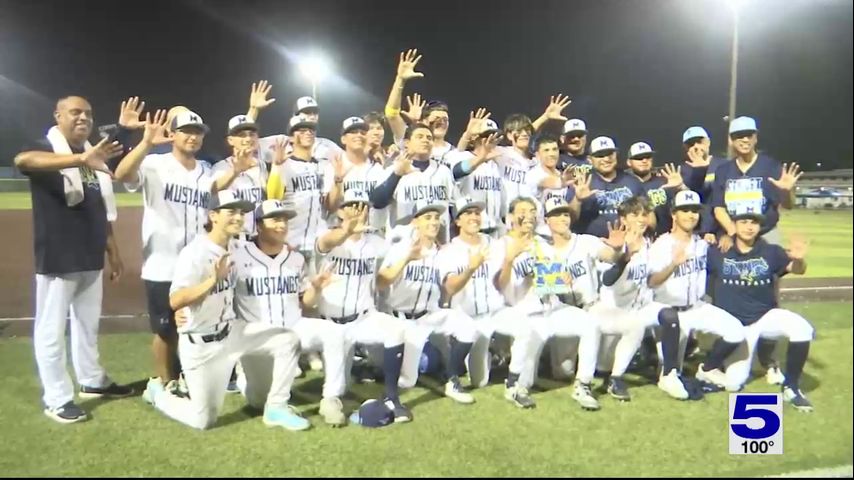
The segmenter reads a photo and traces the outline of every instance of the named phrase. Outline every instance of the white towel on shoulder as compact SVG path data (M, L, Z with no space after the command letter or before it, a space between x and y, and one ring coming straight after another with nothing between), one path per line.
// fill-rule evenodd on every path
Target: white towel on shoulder
M66 201L68 206L74 206L83 201L85 192L82 181L80 167L73 167L60 170L60 174L63 178ZM112 184L112 178L104 172L95 171L99 184L101 193L106 209L108 221L113 222L117 219L117 211L115 197ZM54 153L61 154L73 154L66 138L55 125L47 132L47 138L53 149ZM92 145L87 141L84 147L85 151L91 149Z

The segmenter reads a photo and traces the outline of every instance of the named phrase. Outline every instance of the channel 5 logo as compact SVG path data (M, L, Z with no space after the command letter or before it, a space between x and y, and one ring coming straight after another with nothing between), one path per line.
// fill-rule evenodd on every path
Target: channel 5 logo
M729 454L783 454L783 405L782 394L752 393L735 393L730 395L728 425L729 423Z

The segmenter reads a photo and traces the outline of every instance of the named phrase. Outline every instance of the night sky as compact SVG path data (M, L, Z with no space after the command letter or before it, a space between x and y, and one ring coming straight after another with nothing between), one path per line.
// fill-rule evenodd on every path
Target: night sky
M473 107L487 106L500 124L509 113L524 112L536 119L553 93L566 93L574 100L564 114L585 119L593 135L613 135L623 155L633 141L646 140L659 151L658 162L678 160L682 130L693 124L704 125L711 134L715 153L725 149L725 125L721 117L727 113L733 14L724 0L604 0L404 2L356 1L173 1L0 1L0 164L8 165L26 139L42 136L51 123L55 99L65 94L82 94L93 103L96 126L116 122L120 101L134 94L144 98L150 108L184 104L199 113L213 129L204 150L217 158L223 153L225 124L229 117L246 111L251 82L267 78L278 101L261 114L262 134L280 133L297 97L311 93L309 83L298 73L293 60L303 52L319 50L330 58L336 74L317 87L321 113L320 135L336 140L344 117L382 109L393 79L399 51L415 46L425 56L417 68L427 76L407 84L407 91L445 100L451 105L451 140L455 142ZM760 124L760 148L782 161L798 161L811 171L819 161L826 167L852 167L852 2L848 0L742 0L737 114L754 116Z

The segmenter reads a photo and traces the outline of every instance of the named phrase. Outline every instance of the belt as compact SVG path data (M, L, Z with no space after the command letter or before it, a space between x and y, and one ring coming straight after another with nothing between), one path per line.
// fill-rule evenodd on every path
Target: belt
M346 316L342 317L332 317L321 315L322 318L328 320L332 321L337 324L345 324L350 323L358 319L362 315L368 312L370 310L366 309L366 310Z
M398 317L402 316L409 320L416 320L424 316L430 312L426 311L427 310L415 313L408 313L400 311L393 310L392 312L394 316Z
M205 335L195 335L199 341L194 340L194 334L187 333L186 335L191 343L195 344L200 342L203 343L209 343L223 340L229 335L230 331L230 325L227 324L223 329L216 333Z
M672 308L678 312L682 312L690 310L695 307L693 306L695 305L690 305L686 306L674 306L670 307Z

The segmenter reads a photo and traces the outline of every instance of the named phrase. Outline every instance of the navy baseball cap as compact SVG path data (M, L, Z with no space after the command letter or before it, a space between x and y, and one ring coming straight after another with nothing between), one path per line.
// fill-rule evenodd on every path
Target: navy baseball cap
M234 190L220 190L217 194L210 197L209 210L230 209L238 209L244 212L249 212L253 210L255 206L252 202L240 198Z
M386 403L379 400L372 399L363 402L359 409L351 414L350 419L351 423L360 425L370 428L376 428L386 426L394 423L394 413L392 408Z
M598 136L591 142L590 151L590 155L594 157L606 156L609 155L617 150L615 143L610 137L604 136Z
M189 110L187 110L179 113L173 118L171 128L172 131L176 131L188 127L192 127L200 129L206 134L211 130L204 122L201 116L194 112Z
M757 205L749 203L745 205L738 205L733 209L728 209L730 216L733 221L744 219L754 219L761 223L765 219L765 215L759 210L756 209Z
M313 112L315 113L319 111L319 106L315 98L309 96L300 97L296 102L294 109L295 114L306 112Z
M280 200L265 200L256 207L254 213L255 220L260 220L265 218L282 217L289 220L295 217L297 213L292 207L292 206Z
M655 153L653 149L648 143L644 142L636 142L630 146L629 153L629 159L635 159L648 157L652 157Z

